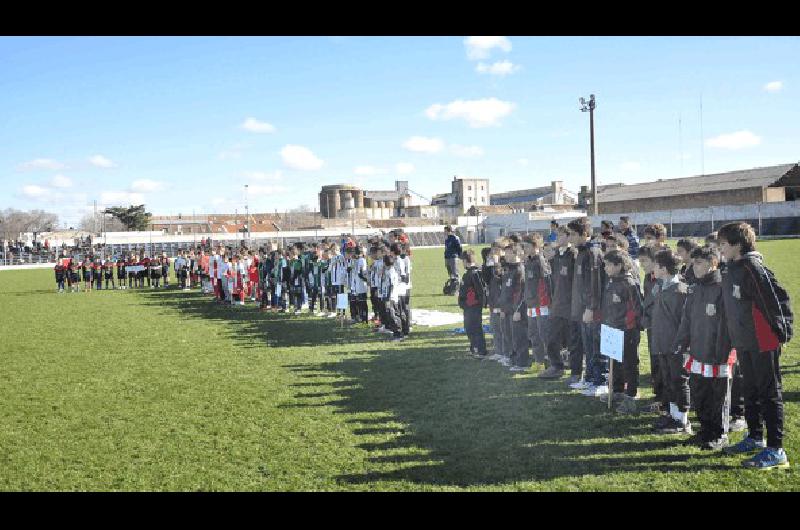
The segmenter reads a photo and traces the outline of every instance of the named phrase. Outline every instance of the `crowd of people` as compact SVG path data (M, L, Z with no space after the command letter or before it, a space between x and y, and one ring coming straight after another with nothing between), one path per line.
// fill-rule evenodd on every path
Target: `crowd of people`
M646 331L655 401L648 407L659 416L652 429L658 434L694 435L683 443L733 454L757 453L743 462L746 467L764 469L789 466L783 443L784 414L779 360L782 344L791 339L793 319L789 298L756 249L756 236L751 226L742 222L728 223L702 241L679 239L675 252L666 245L666 228L659 223L645 227L642 246L625 216L616 229L611 222L604 222L600 231L594 234L587 218L574 219L563 227L554 222L547 240L538 234L501 237L482 251L482 265L472 249L462 254L466 269L460 282L459 299L472 354L480 359L497 361L515 372L527 371L533 362L544 364L540 379L560 379L570 370L565 384L589 397L612 398L619 413L636 413L639 389L639 345L642 331ZM624 333L622 362L614 361L609 382L609 359L600 352L602 324ZM482 320L485 307L489 312L493 348L487 347ZM747 435L737 444L730 444L727 433L747 429ZM699 425L696 433L689 419L689 409L695 410Z
M114 289L169 287L172 269L179 289L201 288L205 294L213 294L217 303L243 307L247 301L259 303L259 310L299 314L305 310L318 316L339 317L349 324L369 324L374 331L392 335L392 340L401 341L411 333L412 252L408 236L399 229L387 234L358 241L348 237L336 242L325 240L308 244L299 241L282 249L273 243L254 251L245 247L237 249L220 245L207 251L203 247L180 251L173 260L164 254L152 258L130 255L117 258L88 255L83 261L66 257L60 258L54 268L58 293Z
M784 415L779 361L782 344L791 339L793 319L789 297L756 250L756 236L751 226L741 222L727 224L701 241L679 239L675 252L666 245L667 231L661 223L645 227L642 245L625 216L616 227L606 221L595 234L587 218L576 218L563 227L554 221L550 235L528 234L503 236L482 250L480 266L474 250L464 251L448 226L445 259L449 277L457 274L457 255L466 267L457 292L472 355L478 358L497 361L516 373L528 370L534 362L545 366L537 377L554 380L570 375L564 383L587 396L614 400L618 414L631 414L639 411L639 343L645 330L654 398L648 409L657 414L654 433L693 436L683 443L734 454L758 453L743 462L746 467L770 469L789 465L783 446ZM364 324L401 342L411 333L412 252L406 234L399 230L358 242L349 237L340 241L298 242L281 249L274 243L256 250L222 247L181 251L176 258L128 256L118 259L59 260L55 271L59 292L98 289L157 288L169 285L171 264L179 289L201 288L221 305L242 306L248 301L258 304L260 310L343 318L350 324ZM602 325L624 332L622 361L610 360L600 350ZM482 318L487 307L492 338L491 351L487 345ZM729 442L728 433L747 429L747 436L735 445ZM698 418L697 433L688 416L692 409Z

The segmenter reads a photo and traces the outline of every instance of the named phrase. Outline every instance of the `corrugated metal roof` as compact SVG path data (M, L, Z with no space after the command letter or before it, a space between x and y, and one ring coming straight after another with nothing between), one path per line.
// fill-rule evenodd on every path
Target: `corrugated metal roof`
M723 173L672 179L663 179L659 181L611 187L607 188L598 187L598 202L610 202L682 195L688 195L718 191L770 186L798 164L794 163Z

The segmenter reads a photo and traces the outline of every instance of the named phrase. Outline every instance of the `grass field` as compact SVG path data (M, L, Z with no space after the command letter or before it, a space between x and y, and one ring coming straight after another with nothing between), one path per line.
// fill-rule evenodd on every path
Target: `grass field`
M111 291L56 295L52 271L0 271L0 397L0 490L536 490L729 491L800 490L800 351L795 340L782 355L786 424L786 448L793 468L768 472L741 470L740 459L679 446L677 439L649 434L653 414L622 417L607 411L604 403L572 393L564 383L538 380L534 373L513 374L498 364L468 357L464 335L452 335L451 328L415 328L409 341L393 345L365 330L338 329L330 319L258 313L252 305L242 309L219 307L197 292L159 291ZM412 306L458 311L454 298L440 295L445 276L441 248L415 251ZM759 244L768 264L789 288L797 313L800 287L796 268L800 252L799 241L776 241ZM644 347L641 351L642 393L649 396L649 363Z

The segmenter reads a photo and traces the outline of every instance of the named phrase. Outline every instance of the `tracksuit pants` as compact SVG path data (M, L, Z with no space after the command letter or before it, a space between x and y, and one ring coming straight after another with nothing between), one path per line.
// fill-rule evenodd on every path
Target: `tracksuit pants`
M547 333L549 321L549 316L527 316L527 331L528 337L535 362L540 363L544 363L548 355L548 338Z
M682 354L660 354L656 356L658 360L660 369L660 375L662 379L663 395L661 402L664 410L669 410L670 403L676 404L679 412L687 412L689 408L691 393L690 395L689 375L684 366Z
M506 355L510 356L510 360L513 366L528 367L530 364L530 358L528 350L528 328L523 306L523 311L519 321L513 321L513 313L507 313L502 319L503 323L504 349Z
M583 343L581 323L563 317L550 315L548 316L547 331L547 342L548 362L552 363L557 357L560 362L560 353L562 348L565 347L569 350L569 362L571 375L580 377L583 372L584 347Z
M652 345L651 329L647 329L647 340L651 371L651 380L655 397L655 401L663 403L665 398L666 390L664 386L664 379L661 370L660 355L656 354Z
M731 378L725 377L704 377L699 374L690 374L690 380L692 403L700 422L700 430L699 434L701 441L705 442L715 440L728 433L729 423L730 397Z
M484 332L482 322L482 306L471 308L466 308L463 310L464 324L465 331L469 340L471 352L481 355L487 355L487 351Z
M583 347L586 360L586 369L585 380L596 386L601 386L606 383L605 376L607 373L607 362L606 358L600 355L600 323L593 322L589 323L580 322L581 335L583 343Z
M390 300L385 300L386 314L386 320L385 325L388 330L392 331L394 337L402 337L402 324L399 311L398 310L398 302L394 302Z
M744 406L743 385L741 368L738 359L734 366L733 376L731 390L731 409L730 411L731 421L742 418L744 418Z
M638 349L640 341L640 331L637 329L624 331L623 356L623 360L621 363L617 361L613 360L613 379L612 383L614 392L623 392L630 397L636 397L638 391L639 381L639 362Z
M765 424L767 433L767 446L773 448L782 448L784 421L784 408L782 392L782 385L779 362L780 349L768 352L737 352L737 356L742 372L742 391L744 398L744 410L750 438L763 439Z
M493 338L492 339L492 343L493 353L496 355L505 355L504 344L504 331L502 319L499 313L490 307L490 324L492 331Z

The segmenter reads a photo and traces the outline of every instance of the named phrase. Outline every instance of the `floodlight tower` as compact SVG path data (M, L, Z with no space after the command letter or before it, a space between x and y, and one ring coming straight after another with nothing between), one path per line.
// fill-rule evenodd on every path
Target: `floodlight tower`
M597 217L598 213L597 192L596 186L595 171L594 136L594 132L593 113L596 106L595 98L594 94L591 94L588 102L582 97L579 99L582 112L589 112L590 116L590 144L591 166L591 178L592 200L592 215Z

